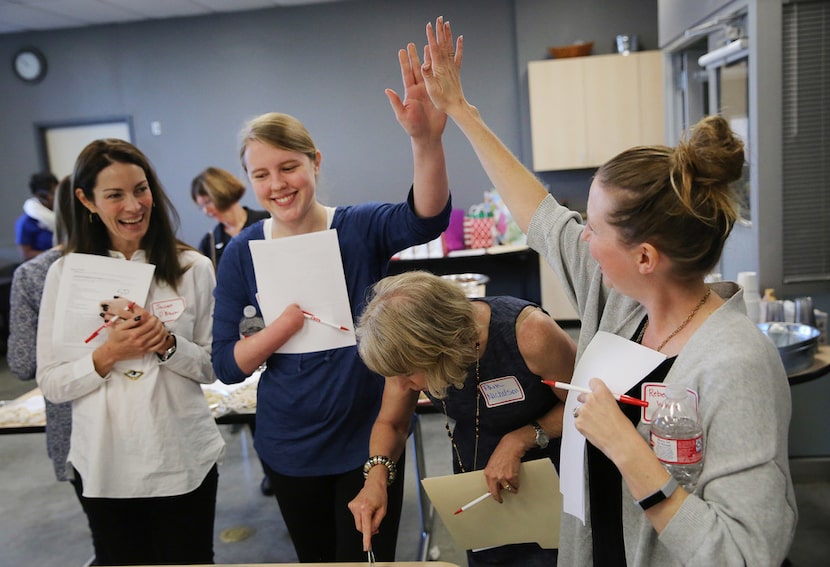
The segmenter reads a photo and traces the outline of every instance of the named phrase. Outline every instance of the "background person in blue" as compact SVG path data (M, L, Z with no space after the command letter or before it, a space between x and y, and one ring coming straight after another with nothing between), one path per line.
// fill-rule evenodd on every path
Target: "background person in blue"
M397 459L404 451L410 423L421 391L425 391L439 411L445 412L455 474L482 469L492 497L502 503L502 491L519 491L519 468L522 461L548 458L558 466L564 403L564 392L542 384L541 379L571 381L577 345L538 305L513 297L488 297L469 300L457 285L428 272L412 271L383 279L374 286L368 305L361 315L357 331L359 353L367 366L387 377L382 406L372 432L369 453L380 459ZM524 543L466 552L469 567L490 565L528 567L556 565L557 549L542 549L537 543ZM383 522L386 506L386 476L382 466L369 469L364 488L350 504L357 528L363 533L365 542ZM450 418L456 425L450 430Z
M32 196L25 201L23 207L23 213L16 222L15 229L16 243L20 248L22 260L28 260L53 247L53 234L55 229L54 194L58 184L58 180L55 175L49 172L35 173L30 177L29 186Z
M353 347L298 355L273 354L305 321L299 307L293 305L258 334L240 341L238 326L245 305L259 305L249 241L304 234L336 228L350 303L355 321L364 307L366 290L385 275L390 257L402 249L437 238L448 225L451 206L442 140L447 117L432 106L426 93L414 44L398 52L406 95L403 100L391 89L386 91L398 121L411 138L415 176L408 198L396 204L376 203L334 208L325 206L316 199L316 185L322 156L302 122L285 114L269 113L250 120L242 132L241 160L259 203L272 217L245 229L229 242L219 266L214 318L213 363L216 374L227 383L242 381L267 359L267 367L258 385L256 449L265 465L300 562L332 562L365 561L363 543L347 505L363 487L363 466L368 458L369 434L380 407L384 380L367 369ZM403 485L402 479L390 486L388 522L372 542L378 561L394 561Z

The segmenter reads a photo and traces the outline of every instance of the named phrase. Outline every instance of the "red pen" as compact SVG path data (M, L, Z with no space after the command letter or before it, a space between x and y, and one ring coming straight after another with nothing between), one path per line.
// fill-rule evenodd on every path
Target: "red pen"
M586 393L592 393L590 389L573 385L568 383L546 380L542 380L543 383L552 387L567 390L569 390ZM643 407L648 407L649 403L646 401L642 400L623 394L618 394L614 394L615 399L623 403Z
M100 326L88 337L83 342L88 343L95 339L100 333L103 329L107 328L113 324L122 317L116 315L111 319ZM128 306L124 310L131 310L134 306L136 302L130 302Z
M343 331L348 331L350 330L346 327L322 320L318 317L308 311L302 310L302 312L305 317L306 318L316 322L330 327L336 329Z
M490 497L492 495L488 492L485 493L466 504L457 509L454 513L454 515L457 515L476 505Z

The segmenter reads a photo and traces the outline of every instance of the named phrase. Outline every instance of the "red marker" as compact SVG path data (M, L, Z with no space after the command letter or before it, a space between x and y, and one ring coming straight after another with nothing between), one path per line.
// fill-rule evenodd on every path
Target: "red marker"
M585 393L592 393L590 389L573 385L568 383L546 380L542 380L543 383L552 387L566 390L570 390ZM623 394L618 394L614 394L615 399L623 403L643 407L648 407L649 403L646 401L642 400Z
M346 327L329 322L321 319L316 316L308 311L302 310L302 312L305 317L306 318L316 322L330 327L336 329L343 331L348 331L350 330Z
M88 337L85 339L84 343L89 343L98 336L103 329L107 328L116 322L118 320L123 318L117 315L111 319L100 326ZM124 310L131 310L134 306L136 302L131 302Z
M486 499L491 496L490 492L487 492L476 498L470 502L462 506L454 512L454 515L457 515L478 504Z

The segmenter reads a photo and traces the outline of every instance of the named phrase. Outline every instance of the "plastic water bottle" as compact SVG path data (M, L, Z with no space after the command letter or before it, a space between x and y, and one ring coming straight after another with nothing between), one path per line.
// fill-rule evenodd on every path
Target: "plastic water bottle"
M657 457L680 484L690 493L694 492L703 465L704 449L704 442L695 399L683 384L668 384L666 388L666 399L659 406L651 425L650 434L650 443Z
M239 324L239 329L240 337L245 338L249 337L264 329L265 325L264 321L262 317L257 316L257 311L255 306L251 305L246 305L243 310L243 316ZM263 372L266 368L266 363L264 362L256 369L260 372Z

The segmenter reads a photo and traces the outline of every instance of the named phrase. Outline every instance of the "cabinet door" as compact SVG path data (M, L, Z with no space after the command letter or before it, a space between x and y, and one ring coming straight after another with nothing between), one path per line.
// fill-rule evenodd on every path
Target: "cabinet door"
M663 89L662 54L659 50L638 53L637 57L639 68L638 73L639 77L640 129L640 144L655 145L666 143Z
M624 56L615 54L590 57L585 58L586 120L589 166L599 166L623 150L637 144L640 138L639 103L639 92L638 59L634 56Z
M534 170L542 171L597 167L623 150L636 145L664 143L662 56L659 51L646 51L624 56L616 54L531 62L528 67L532 148Z
M533 160L534 170L540 171L586 167L578 165L587 163L587 149L585 115L584 82L584 69L581 58L554 61L539 61L529 63L528 72Z

